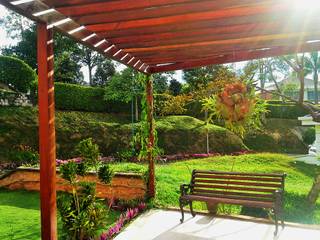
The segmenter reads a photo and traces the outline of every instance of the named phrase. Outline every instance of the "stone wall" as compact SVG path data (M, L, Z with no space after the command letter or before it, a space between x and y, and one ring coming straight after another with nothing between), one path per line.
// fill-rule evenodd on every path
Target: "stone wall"
M96 182L96 191L99 198L130 200L144 198L146 193L146 185L144 180L141 175L132 173L116 173L113 178L110 184L104 184L99 181L95 173L91 173L84 177L79 178L80 181ZM40 174L39 169L20 168L8 174L0 179L0 187L7 188L13 190L21 190L40 191ZM65 180L60 177L57 172L56 183L57 191L71 191L71 186L67 184Z
M32 106L31 102L25 94L8 91L1 91L0 89L0 106Z

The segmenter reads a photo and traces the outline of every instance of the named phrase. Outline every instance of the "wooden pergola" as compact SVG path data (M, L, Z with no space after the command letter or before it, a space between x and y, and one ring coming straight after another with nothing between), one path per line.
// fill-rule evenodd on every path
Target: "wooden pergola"
M39 110L39 137L41 184L41 212L42 240L57 240L56 228L55 153L55 145L53 63L53 29L60 32L100 53L106 57L115 60L149 76L155 73L175 70L192 68L215 64L221 64L301 52L316 51L320 49L320 37L319 16L320 5L318 0L149 0L7 0L0 0L1 4L37 22L38 40ZM150 129L154 128L152 118L153 101L152 90L152 79L149 77L147 82L148 116ZM150 130L149 146L153 146L154 136ZM151 154L148 159L153 163Z

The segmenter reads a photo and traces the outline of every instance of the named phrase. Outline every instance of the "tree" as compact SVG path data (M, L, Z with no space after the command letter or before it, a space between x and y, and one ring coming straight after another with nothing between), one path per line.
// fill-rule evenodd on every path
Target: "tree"
M33 26L33 22L19 14L15 13L15 12L8 9L6 14L0 18L0 26L4 26L3 27L6 31L7 36L13 39L17 39L21 40L22 35L24 31L28 30Z
M101 62L98 63L97 68L92 81L93 86L105 87L112 77L116 72L115 66L111 60L107 59L106 59Z
M294 72L298 79L300 83L299 94L299 98L298 102L301 104L303 103L304 99L304 94L305 84L304 82L306 73L305 69L305 65L306 61L305 54L300 55L296 54L295 55L283 56L279 58L284 61Z
M14 46L9 46L2 49L2 54L8 56L13 56L18 58L22 60L28 64L31 68L36 69L37 67L37 40L35 26L34 26L29 29L26 30L21 33L21 40Z
M55 62L55 73L54 78L56 82L61 82L73 84L83 84L83 75L81 71L81 66L75 62L72 58L72 54L69 52L63 52Z
M314 89L314 100L315 104L318 104L319 102L318 88L319 80L319 76L318 76L320 69L320 57L318 52L313 52L309 54L309 55L306 59L306 65L305 63L306 71L307 73L311 73L313 75Z
M81 55L80 62L86 66L87 66L89 74L89 83L92 87L94 85L93 80L93 70L97 65L103 61L104 61L104 57L102 56L98 53L85 46L80 46L81 50L80 57Z
M218 70L222 68L226 68L225 66L221 65L212 65L210 66L202 67L194 69L186 70L183 71L183 79L185 80L188 85L191 92L199 89L200 88L207 86L209 82L213 81Z
M168 83L169 79L173 79L172 78L173 73L171 72L169 73L159 73L153 74L153 86L154 92L158 94L162 94L166 92L168 89Z
M174 79L173 78L170 82L169 89L170 93L175 96L179 95L181 92L182 88L182 84L178 81Z
M138 72L130 68L126 68L121 72L114 75L110 80L105 89L105 100L114 100L118 101L125 102L135 101L135 118L138 122L138 97L142 95L144 91L144 87L140 80L139 81L139 76Z

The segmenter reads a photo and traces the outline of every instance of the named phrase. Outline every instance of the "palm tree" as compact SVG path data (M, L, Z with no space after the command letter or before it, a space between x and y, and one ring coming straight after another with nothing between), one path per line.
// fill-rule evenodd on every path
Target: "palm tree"
M319 102L318 88L319 76L318 76L320 69L320 59L319 52L312 52L308 58L306 58L306 62L305 66L306 70L307 73L311 73L313 74L314 90L314 100L315 104L318 104Z

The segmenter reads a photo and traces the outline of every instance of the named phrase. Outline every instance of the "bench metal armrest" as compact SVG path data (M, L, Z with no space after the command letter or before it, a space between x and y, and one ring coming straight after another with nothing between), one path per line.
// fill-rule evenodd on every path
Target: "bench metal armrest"
M188 194L190 192L191 186L190 184L184 184L180 185L180 188L181 196Z

